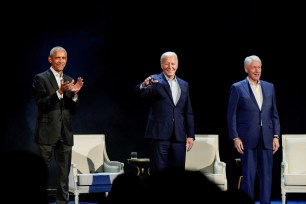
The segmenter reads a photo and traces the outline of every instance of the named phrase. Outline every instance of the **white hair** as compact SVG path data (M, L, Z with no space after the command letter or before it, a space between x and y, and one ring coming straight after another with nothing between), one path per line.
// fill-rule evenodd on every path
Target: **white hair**
M258 56L254 55L252 55L247 57L246 57L244 61L244 67L248 66L249 65L254 61L257 61L261 63L262 64L261 60Z
M168 51L166 52L161 55L160 62L162 62L165 57L169 57L174 56L177 58L178 58L176 53L171 51Z

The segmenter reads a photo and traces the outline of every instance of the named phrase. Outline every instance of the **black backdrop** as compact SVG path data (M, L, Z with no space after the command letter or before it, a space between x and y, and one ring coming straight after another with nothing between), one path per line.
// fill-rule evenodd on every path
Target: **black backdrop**
M256 0L250 1L221 1L196 3L190 2L143 2L113 3L103 2L92 4L77 3L69 4L50 2L45 5L27 3L9 6L4 8L7 12L1 14L2 36L2 91L3 122L1 150L20 149L34 150L33 136L36 110L31 93L32 76L49 68L47 58L51 48L58 45L65 47L68 52L68 64L64 72L76 78L80 76L84 78L84 87L80 94L80 108L73 120L75 133L102 133L106 134L109 155L112 160L126 161L132 151L138 151L139 157L147 157L143 139L147 116L147 110L144 104L135 97L133 90L135 85L151 74L160 72L159 58L164 51L175 51L179 57L179 68L177 74L189 82L196 124L196 133L216 133L220 135L220 152L221 160L226 161L230 187L235 184L238 170L233 160L237 155L227 137L226 110L230 84L244 78L243 61L247 55L256 54L262 59L263 65L262 78L275 84L282 129L282 133L305 133L304 65L305 57L305 32L303 27L305 16L301 6L294 3L274 1L267 2ZM279 178L281 155L280 150L275 156L274 187L275 197L279 198Z

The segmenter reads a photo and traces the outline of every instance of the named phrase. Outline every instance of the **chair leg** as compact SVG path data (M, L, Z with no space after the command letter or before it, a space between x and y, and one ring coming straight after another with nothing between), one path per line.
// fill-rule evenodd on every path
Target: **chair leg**
M79 204L79 195L77 194L75 194L75 198L74 201L75 199L75 204Z
M239 176L238 184L237 187L239 191L241 188L241 184L243 177L244 176Z
M239 176L239 178L237 186L238 190L242 189L241 188L241 184L243 177L244 176ZM240 167L241 165L241 158L237 158L236 157L235 162L237 165L238 166Z
M286 194L284 192L282 195L282 204L286 204Z

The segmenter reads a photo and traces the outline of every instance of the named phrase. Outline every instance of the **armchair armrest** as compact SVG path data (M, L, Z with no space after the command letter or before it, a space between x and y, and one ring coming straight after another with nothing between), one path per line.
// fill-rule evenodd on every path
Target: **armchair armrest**
M216 161L214 164L214 173L217 174L225 174L226 168L225 170L226 166L226 163L221 161Z
M288 163L283 161L282 163L281 161L281 175L287 174L288 172Z
M75 187L77 186L78 178L77 176L78 172L76 164L72 162L71 165L70 170L71 168L69 178L69 184L70 182L69 186L75 186Z
M76 178L77 180L77 175L78 171L77 173L77 168L76 164L72 162L71 164L71 168L74 181Z
M117 161L105 161L103 167L104 172L110 172L115 173L122 172L124 168L124 163Z

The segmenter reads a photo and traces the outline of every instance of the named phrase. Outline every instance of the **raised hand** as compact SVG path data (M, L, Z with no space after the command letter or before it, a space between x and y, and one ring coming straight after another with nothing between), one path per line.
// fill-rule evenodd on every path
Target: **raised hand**
M73 86L71 90L73 92L75 93L73 94L77 94L81 89L84 83L83 80L83 78L79 77L78 78L76 82Z
M145 88L150 85L154 83L158 83L158 80L155 79L151 76L147 77L144 81L143 80L142 87Z
M74 80L70 81L63 82L65 81L61 80L61 85L59 89L59 93L62 94L65 92L70 91L72 91L74 86Z

